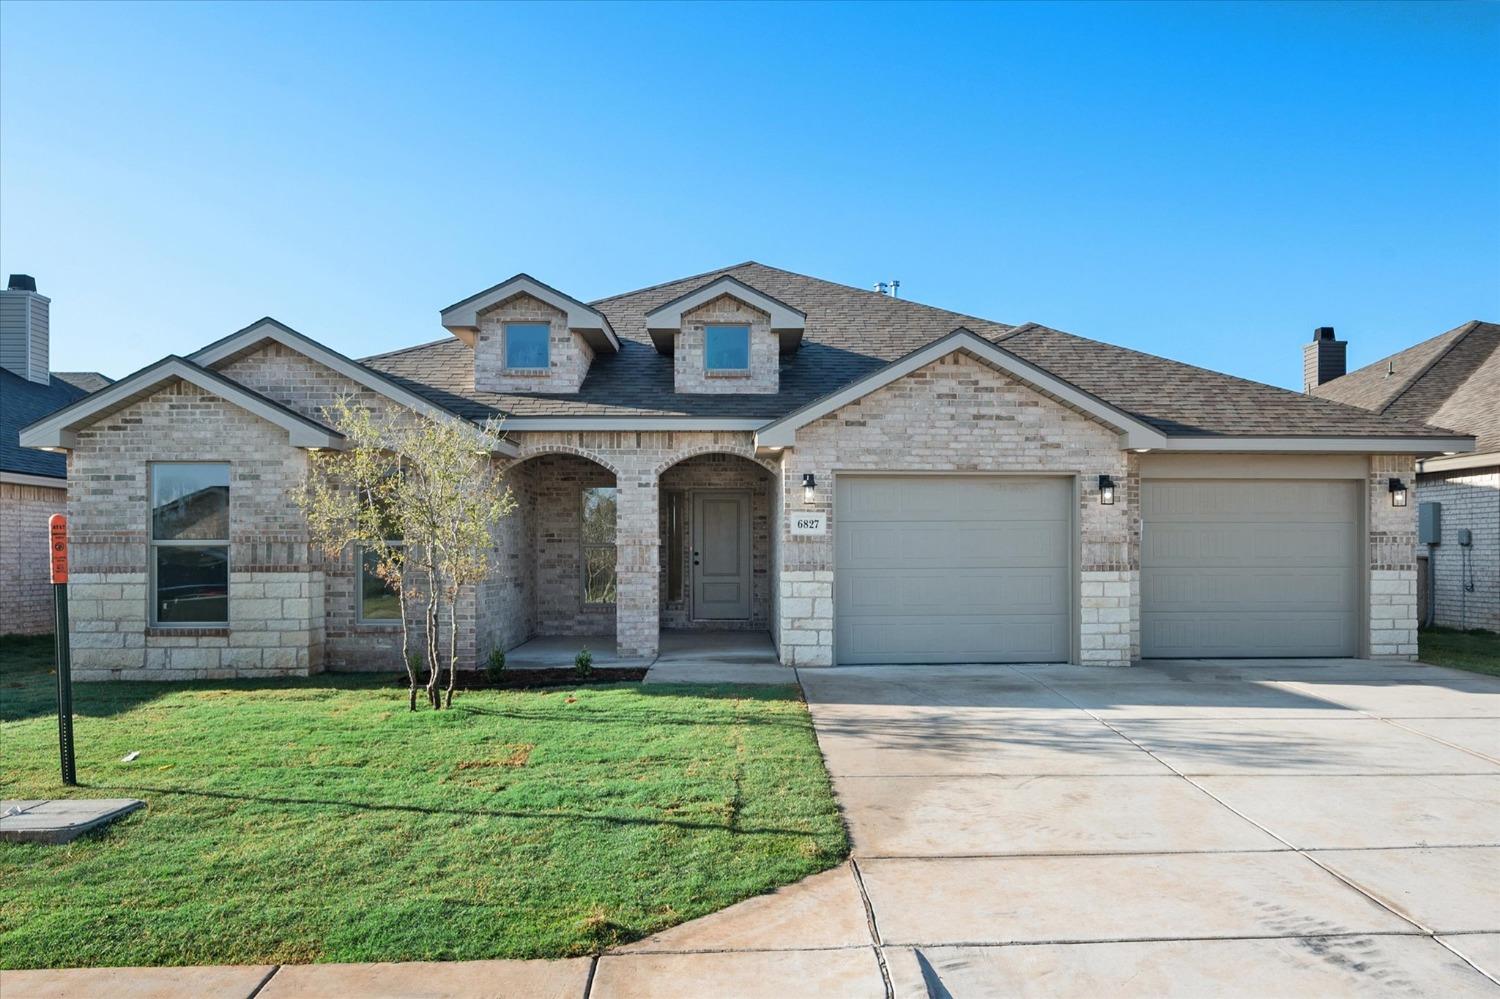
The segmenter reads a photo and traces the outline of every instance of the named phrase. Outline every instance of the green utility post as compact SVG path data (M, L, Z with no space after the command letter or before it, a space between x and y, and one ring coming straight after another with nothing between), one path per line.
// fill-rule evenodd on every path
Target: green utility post
M73 729L72 691L67 593L68 571L67 523L65 515L55 514L49 519L50 555L50 572L54 595L54 615L58 696L58 724L61 777L64 785L77 786Z

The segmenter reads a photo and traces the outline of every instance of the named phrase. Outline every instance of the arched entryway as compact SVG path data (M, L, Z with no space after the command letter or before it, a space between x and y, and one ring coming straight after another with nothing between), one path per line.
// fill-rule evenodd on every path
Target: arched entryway
M618 577L617 532L618 499L616 470L597 456L575 449L558 448L525 453L504 471L516 502L514 512L503 521L496 538L496 572L480 591L476 612L479 648L483 657L491 648L505 651L510 666L568 666L580 648L587 647L601 666L616 654Z
M660 544L659 605L660 649L663 657L729 649L758 657L775 656L770 640L774 602L774 546L777 541L772 512L776 478L762 462L740 454L717 450L705 450L680 457L657 471Z

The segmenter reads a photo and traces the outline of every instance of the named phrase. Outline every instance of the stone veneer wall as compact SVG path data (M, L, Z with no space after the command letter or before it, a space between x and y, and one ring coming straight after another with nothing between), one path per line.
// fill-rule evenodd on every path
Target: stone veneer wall
M661 573L659 519L660 476L674 464L697 455L716 452L734 454L772 468L772 464L756 460L751 432L679 432L558 431L512 433L521 450L518 462L549 454L571 454L594 461L613 473L618 491L617 536L617 570L618 590L615 617L616 644L622 655L649 658L657 653L660 616ZM545 632L549 626L540 593L538 599L538 628ZM544 504L540 495L545 486L544 472L536 471L539 510Z
M834 497L837 471L932 471L1056 473L1082 476L1078 521L1081 536L1079 658L1084 664L1122 666L1139 659L1139 483L1135 460L1120 450L1117 432L964 353L947 356L797 431L797 443L782 458L780 476L785 511L820 510L828 516L828 532L818 537L781 536L779 645L783 664L798 666L830 665L833 661ZM1098 474L1111 474L1118 485L1115 505L1100 505L1095 481ZM802 474L812 471L818 480L816 500L810 505L802 499Z
M305 453L286 444L285 431L191 385L177 382L79 431L77 445L70 455L70 605L75 676L80 680L217 678L305 675L323 668L323 580L321 570L310 561L303 519L286 492L304 476ZM149 465L158 461L221 461L230 464L230 587L228 628L152 628L148 622Z
M1417 612L1416 547L1417 503L1414 496L1405 508L1392 507L1388 484L1390 477L1399 477L1410 487L1415 481L1415 458L1409 455L1372 455L1367 483L1368 653L1369 657L1415 659L1417 654Z
M683 493L682 600L666 600L668 563L666 504L662 502L660 511L661 555L660 591L663 596L660 612L661 627L672 629L725 630L762 630L768 628L771 619L770 506L773 479L764 466L728 454L706 454L691 458L666 470L660 477L661 489L679 491ZM745 621L695 621L693 614L692 558L693 542L693 496L696 491L731 490L747 492L750 496L751 566L751 616Z
M726 293L682 315L682 329L675 335L674 354L674 390L680 393L776 393L779 388L780 351L779 339L772 333L768 314ZM750 325L749 368L747 372L707 372L704 366L705 327L718 324Z
M58 479L58 487L0 482L0 634L45 634L53 632L53 600L49 572L49 519L53 514L66 513L67 493L64 481Z
M495 305L481 315L474 350L474 383L477 390L497 392L546 392L569 393L578 391L593 358L593 350L583 338L569 329L565 313L523 292ZM504 327L507 322L529 322L548 323L550 330L549 369L544 371L512 371L505 368Z
M1418 480L1414 502L1436 501L1441 504L1441 544L1435 548L1434 589L1431 599L1436 599L1434 624L1446 627L1500 631L1500 466L1423 474ZM1465 528L1472 532L1472 544L1467 553L1458 543L1458 530ZM1464 589L1465 582L1472 582L1473 592ZM1426 546L1420 546L1419 554L1426 555ZM1465 570L1465 554L1469 565Z
M616 630L616 607L608 604L588 605L583 604L582 525L581 495L584 488L616 486L615 476L604 466L572 454L546 454L527 462L532 478L532 532L531 561L535 591L535 631L542 635L579 636L610 634Z

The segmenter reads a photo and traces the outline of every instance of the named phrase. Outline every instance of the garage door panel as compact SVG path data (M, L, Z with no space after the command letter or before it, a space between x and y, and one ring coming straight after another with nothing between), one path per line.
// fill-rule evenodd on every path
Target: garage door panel
M1357 610L1352 588L1345 585L1347 572L1339 568L1290 573L1274 569L1217 570L1193 568L1154 568L1142 581L1142 613L1231 613L1240 608L1253 607L1262 612L1319 612L1347 614Z
M923 615L942 616L987 614L999 616L1048 614L1068 605L1067 571L1062 567L1028 570L1003 568L965 571L916 569L897 575L885 570L850 570L842 574L836 589L836 614L841 617L901 615Z
M839 663L920 663L1066 660L1070 641L1072 484L1065 478L938 476L841 476L835 490L835 639Z
M1218 614L1200 612L1191 614L1154 614L1143 619L1142 639L1150 657L1234 658L1247 656L1247 649L1257 656L1278 657L1343 657L1357 638L1349 615L1305 613L1291 616L1234 613Z
M1005 477L919 476L895 476L886 478L846 477L843 481L858 486L839 490L837 513L839 520L888 522L895 521L946 521L972 518L975 511L1004 509L1007 521L1028 520L1058 521L1068 519L1068 506L1058 507L1057 498L1067 483L1063 480L1029 479Z
M1359 532L1360 484L1354 481L1149 480L1142 484L1142 654L1147 657L1346 656L1357 653L1360 597L1361 538Z
M852 663L951 663L1005 661L1048 661L1067 645L1067 620L1054 615L996 617L987 615L968 617L945 616L939 619L928 616L908 615L862 620L836 618L841 661Z
M1066 562L1070 539L1064 525L1048 523L1020 525L997 525L968 520L945 523L898 521L883 523L843 523L836 529L844 563L849 568L882 567L898 562L911 566L937 566L963 568L1006 566L1031 567L1059 565Z
M1264 523L1248 524L1208 523L1153 523L1143 539L1143 560L1158 566L1195 566L1211 559L1227 567L1240 566L1315 567L1331 565L1353 566L1355 532L1353 524Z

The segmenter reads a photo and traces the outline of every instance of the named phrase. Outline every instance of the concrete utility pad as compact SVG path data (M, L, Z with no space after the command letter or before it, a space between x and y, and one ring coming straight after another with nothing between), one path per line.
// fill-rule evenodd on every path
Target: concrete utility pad
M1440 933L1500 932L1500 848L1464 848L1326 851L1311 854L1315 859L1384 904L1430 930Z
M1406 936L1360 936L1253 940L1174 941L965 948L886 949L896 999L931 999L934 995L979 999L987 997L1046 996L1061 999L1155 999L1166 995L1213 999L1308 996L1329 999L1340 997L1494 997L1497 987L1446 948L1430 939Z
M1361 895L1299 854L1285 852L898 860L870 859L860 865L883 943L903 945L1116 941L1149 938L1255 937L1415 932L1410 924Z
M0 840L52 844L65 843L145 806L144 800L128 798L101 799L79 799L24 800L0 800Z
M1176 775L1155 776L945 777L844 777L837 788L858 856L930 857L979 855L1261 850L1285 849L1284 845Z
M1371 718L1355 717L1343 720L1245 719L1203 720L1115 719L1112 724L1175 770L1188 775L1258 773L1382 774L1457 773L1500 773L1500 765L1434 741L1387 722Z
M738 999L785 999L790 996L836 996L842 999L882 999L886 991L874 947L831 950L744 951L713 953L607 955L599 960L589 999L661 999L665 997L697 997L732 996Z
M0 994L6 999L83 999L87 997L107 997L116 999L247 999L272 974L273 965L252 966L103 968L0 972Z
M1500 845L1500 776L1482 775L1208 776L1195 779L1200 786L1234 810L1299 849L1318 849L1431 846Z
M436 962L298 965L281 967L255 999L327 999L346 996L364 999L476 999L480 997L524 996L537 999L574 999L584 994L590 965L588 957L565 960Z

